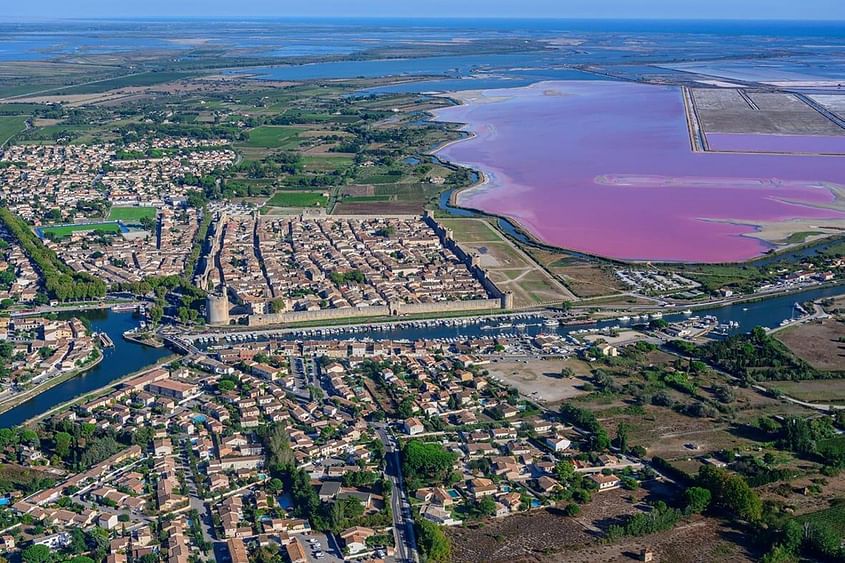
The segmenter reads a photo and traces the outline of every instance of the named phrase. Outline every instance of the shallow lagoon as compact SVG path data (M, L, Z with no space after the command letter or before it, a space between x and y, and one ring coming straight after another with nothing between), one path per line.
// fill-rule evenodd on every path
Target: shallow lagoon
M828 157L697 153L691 151L681 95L677 88L604 81L582 82L542 82L526 88L463 93L466 104L438 111L438 120L465 123L475 137L449 145L438 152L440 158L484 170L487 184L460 194L458 204L511 218L544 242L593 254L622 259L709 262L741 261L762 254L770 247L759 239L743 236L755 230L755 225L797 219L844 219L845 212L826 208L836 200L828 183L845 184L845 159Z

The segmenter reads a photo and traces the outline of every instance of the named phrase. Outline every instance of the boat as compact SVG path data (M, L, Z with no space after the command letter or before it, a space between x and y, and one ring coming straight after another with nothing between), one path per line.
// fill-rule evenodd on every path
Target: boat
M686 309L681 313L687 316L691 316L693 313L691 309Z
M626 323L631 321L631 317L630 317L626 315L621 317L618 320L621 322Z
M543 322L543 326L548 327L555 327L559 326L559 321L555 319L547 319Z
M650 318L656 320L662 319L663 318L663 314L659 312L658 312L650 315Z

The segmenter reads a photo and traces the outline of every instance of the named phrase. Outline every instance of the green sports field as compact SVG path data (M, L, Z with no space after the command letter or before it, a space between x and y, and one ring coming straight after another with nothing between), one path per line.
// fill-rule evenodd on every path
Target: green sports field
M71 235L75 232L84 231L99 231L109 233L120 233L120 226L116 223L101 223L97 224L62 225L43 227L41 230L45 236L51 235L57 238L63 238Z
M129 223L136 223L145 218L155 218L157 210L153 207L112 207L107 220L114 221L121 221Z

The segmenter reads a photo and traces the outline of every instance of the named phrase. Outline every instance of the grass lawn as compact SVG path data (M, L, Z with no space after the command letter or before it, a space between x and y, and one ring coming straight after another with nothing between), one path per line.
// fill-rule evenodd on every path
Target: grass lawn
M12 116L0 116L0 146L4 145L9 139L25 129L25 123L28 116L18 115L14 115Z
M156 216L156 209L153 207L112 207L109 214L108 219L112 221L122 221L130 223L136 223L145 217L152 218Z
M251 130L249 134L249 139L244 145L248 147L259 148L286 149L293 149L298 147L300 130L294 127L276 126L262 126Z
M120 227L115 223L101 223L97 224L64 225L43 227L41 229L45 236L51 234L57 238L63 238L69 236L75 232L82 231L99 231L109 233L120 233Z
M467 243L478 242L504 242L503 238L486 220L470 219L446 219L439 221L446 227L452 229L456 240Z
M275 193L265 205L275 207L312 207L319 206L324 207L328 202L328 198L321 192L309 192L299 191L295 192L287 191L281 191Z

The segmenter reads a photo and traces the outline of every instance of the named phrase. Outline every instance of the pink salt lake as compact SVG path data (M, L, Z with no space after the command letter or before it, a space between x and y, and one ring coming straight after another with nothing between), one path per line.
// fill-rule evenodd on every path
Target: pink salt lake
M837 201L832 187L845 185L845 157L699 153L691 151L681 92L677 88L605 81L573 82L542 82L525 88L460 93L465 104L437 111L437 120L461 123L475 136L440 149L439 158L482 170L487 180L484 185L460 193L459 205L510 218L547 244L607 257L634 260L705 262L743 261L759 255L771 247L758 239L746 236L759 224L800 219L842 219L845 228L845 212L827 208Z

